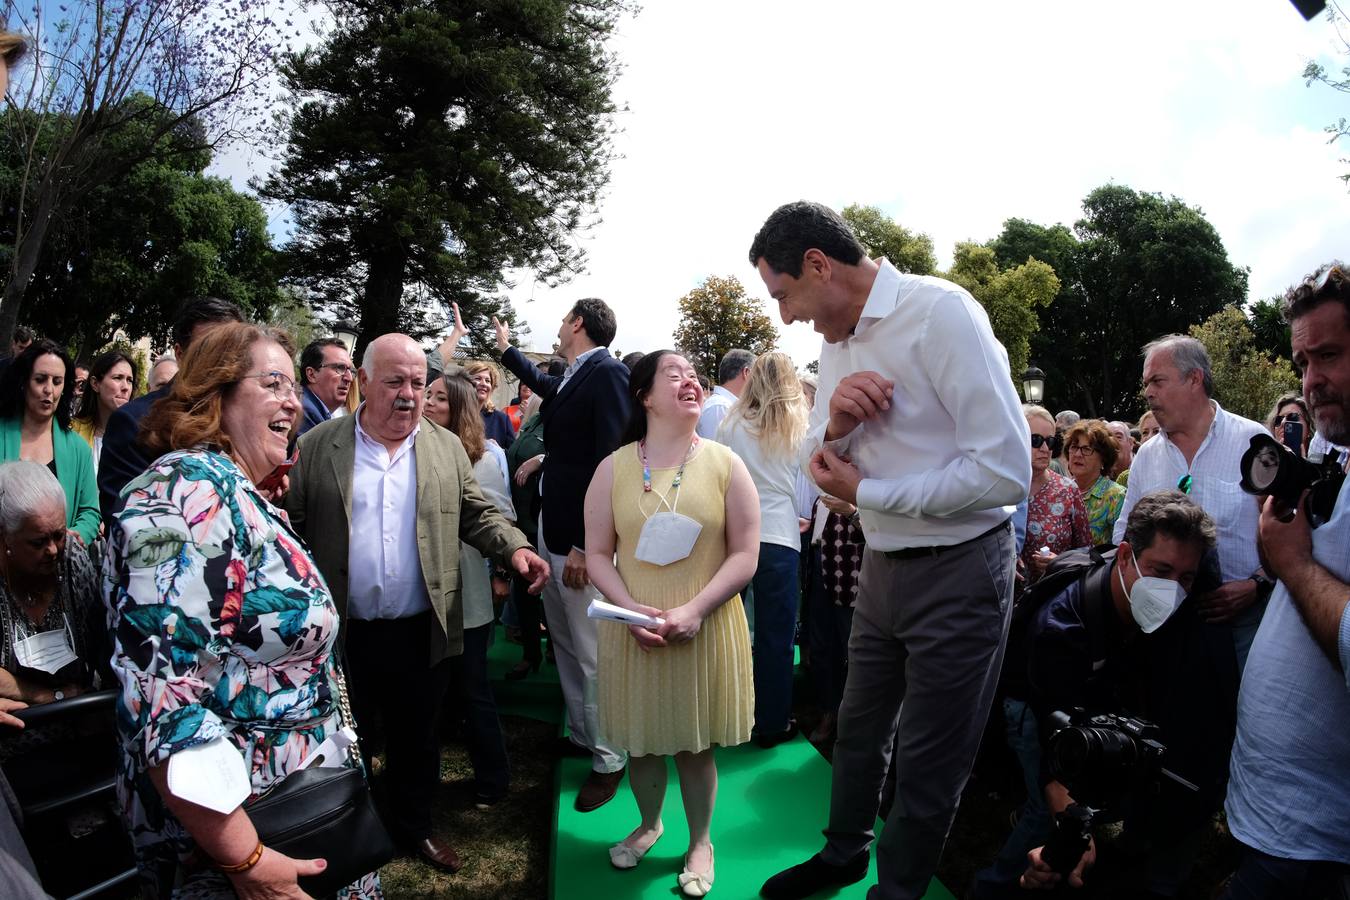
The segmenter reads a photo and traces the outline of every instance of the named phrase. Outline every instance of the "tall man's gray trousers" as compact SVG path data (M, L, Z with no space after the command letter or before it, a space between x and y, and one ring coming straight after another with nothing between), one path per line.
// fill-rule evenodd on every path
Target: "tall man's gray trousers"
M996 688L1011 611L1015 554L1012 528L1006 525L941 553L895 558L871 549L865 553L849 643L847 680L839 713L833 761L831 808L823 861L839 866L871 846L881 791L895 747L896 793L891 811L877 842L878 883L869 893L869 900L910 900L922 897L935 871L963 789L971 769Z

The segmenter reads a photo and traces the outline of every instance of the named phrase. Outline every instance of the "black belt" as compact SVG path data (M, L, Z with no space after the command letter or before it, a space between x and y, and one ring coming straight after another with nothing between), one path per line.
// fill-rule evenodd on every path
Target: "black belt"
M977 536L959 543L948 545L906 548L883 552L888 559L897 560L905 560L925 558L938 556L944 552L961 548L995 534L1010 527L1011 517L994 526Z

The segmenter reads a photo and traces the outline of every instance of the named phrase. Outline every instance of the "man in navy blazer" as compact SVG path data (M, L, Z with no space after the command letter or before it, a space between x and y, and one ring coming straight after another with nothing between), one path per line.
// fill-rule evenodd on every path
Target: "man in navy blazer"
M305 347L300 358L300 372L303 385L302 396L303 421L299 430L302 435L315 426L345 413L345 406L356 372L347 348L338 338L318 338Z
M141 421L155 402L169 393L171 383L126 403L113 413L106 426L97 475L101 512L106 523L122 507L121 492L125 485L138 476L153 462L137 440ZM243 314L234 303L214 297L188 299L180 308L172 326L175 358L181 361L189 346L212 326L226 322L243 322Z
M596 690L597 628L585 612L591 600L601 597L586 575L583 500L598 463L617 448L629 416L628 369L607 350L616 332L615 314L601 299L579 299L560 326L558 352L569 364L561 377L543 374L518 350L510 346L509 329L494 318L497 345L505 366L543 399L540 411L546 452L542 468L540 533L552 573L542 595L568 713L571 741L592 755L592 772L578 794L575 807L585 813L612 799L627 763L623 753L600 742Z

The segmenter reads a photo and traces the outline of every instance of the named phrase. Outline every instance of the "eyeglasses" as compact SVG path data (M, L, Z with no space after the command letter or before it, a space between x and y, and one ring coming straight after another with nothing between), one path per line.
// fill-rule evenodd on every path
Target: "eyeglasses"
M1276 424L1281 424L1285 422L1299 423L1302 421L1300 413L1295 412L1288 414L1277 416L1275 420Z
M1052 453L1058 452L1062 446L1062 438L1058 435L1053 435L1048 437L1037 434L1031 434L1030 439L1030 444L1033 449L1039 449L1044 446L1048 446Z
M356 368L350 365L338 363L330 363L319 366L320 369L330 369L337 373L351 378L355 378L357 372Z
M255 373L242 376L244 378L276 379L273 383L260 385L265 389L270 391L278 400L283 402L289 398L299 396L298 389L293 379L283 373L274 371L263 373Z
M1072 455L1089 455L1097 452L1097 448L1091 445L1078 444L1067 447L1067 454Z

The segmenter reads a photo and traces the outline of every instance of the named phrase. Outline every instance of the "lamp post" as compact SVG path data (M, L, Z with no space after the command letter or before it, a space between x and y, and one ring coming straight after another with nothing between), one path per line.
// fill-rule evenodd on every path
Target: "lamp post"
M1044 392L1045 372L1031 364L1022 374L1021 378L1024 397L1027 403L1038 404L1042 402Z
M343 319L334 323L333 330L334 337L342 342L349 354L353 352L356 341L359 335L357 327L347 320Z

